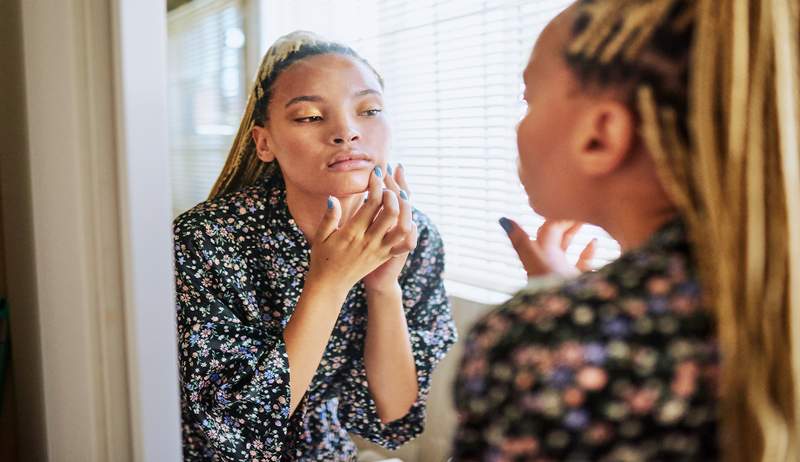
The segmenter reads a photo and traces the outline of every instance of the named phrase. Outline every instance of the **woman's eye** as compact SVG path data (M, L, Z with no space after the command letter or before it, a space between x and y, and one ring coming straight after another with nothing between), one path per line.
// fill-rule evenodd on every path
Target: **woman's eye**
M295 122L303 123L307 123L320 121L322 120L322 116L316 115L314 116L310 116L298 118L294 119Z
M371 116L375 116L382 112L384 110L377 108L375 109L370 109L362 112L362 115Z

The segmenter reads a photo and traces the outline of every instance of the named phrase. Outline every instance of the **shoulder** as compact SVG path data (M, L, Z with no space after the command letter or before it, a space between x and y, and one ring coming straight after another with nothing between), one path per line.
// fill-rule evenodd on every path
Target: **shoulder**
M245 221L253 214L262 212L267 206L268 198L262 186L257 185L202 202L178 216L173 222L173 235L176 242L196 243L229 239L233 237Z
M619 353L618 367L633 367L628 354L639 349L653 350L674 344L677 340L696 345L700 350L713 337L713 317L703 306L698 283L685 253L678 252L628 254L595 272L587 273L545 290L523 289L479 320L470 331L467 340L473 354L491 358L512 357L522 351L561 351L566 346L584 355Z

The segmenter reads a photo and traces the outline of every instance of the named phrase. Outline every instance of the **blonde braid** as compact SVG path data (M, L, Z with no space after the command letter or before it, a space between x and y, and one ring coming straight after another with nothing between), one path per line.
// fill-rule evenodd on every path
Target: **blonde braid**
M654 159L663 183L686 221L695 245L706 301L714 310L722 359L720 382L721 404L721 441L726 461L799 461L800 413L800 215L800 97L798 0L670 0L623 0L588 3L580 9L591 21L568 47L568 54L599 66L648 61L648 54L659 52L653 38L656 26L668 20L667 13L680 6L683 10L670 27L694 26L694 43L691 48L686 113L658 97L664 93L657 82L639 81L635 91L636 107L641 120L641 136Z

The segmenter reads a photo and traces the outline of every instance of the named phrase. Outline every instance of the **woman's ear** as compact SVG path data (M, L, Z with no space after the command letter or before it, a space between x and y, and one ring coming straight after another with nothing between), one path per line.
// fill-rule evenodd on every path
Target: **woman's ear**
M270 162L274 160L275 156L273 150L271 149L272 141L268 129L258 125L254 125L252 132L252 136L255 143L257 156L264 162Z
M610 174L617 170L630 156L635 145L636 137L636 127L635 116L627 106L615 100L592 101L588 104L581 117L581 121L577 129L577 159L579 168L588 176L602 176Z

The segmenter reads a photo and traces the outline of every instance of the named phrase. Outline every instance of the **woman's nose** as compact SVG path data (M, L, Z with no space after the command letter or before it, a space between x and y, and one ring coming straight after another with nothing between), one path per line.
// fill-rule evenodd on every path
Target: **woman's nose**
M346 144L354 142L360 139L360 134L351 124L347 123L343 123L332 135L331 140L332 143L338 145Z

